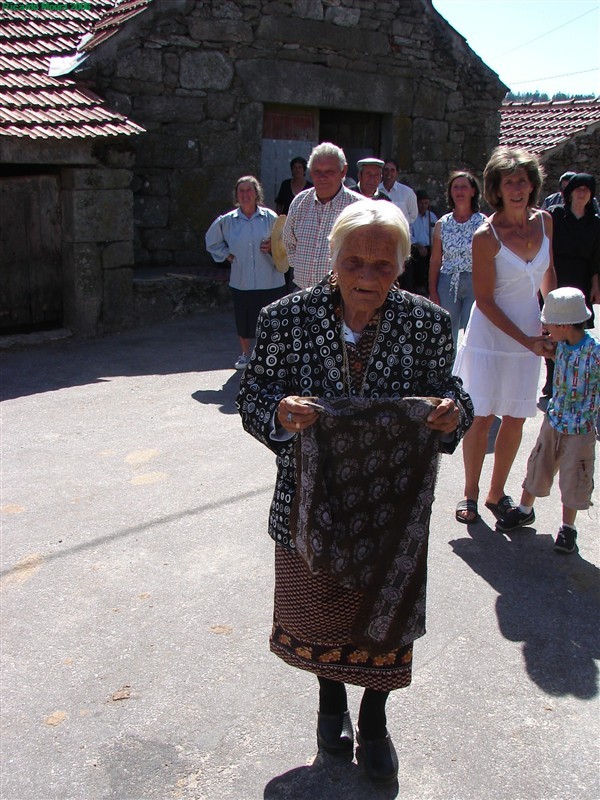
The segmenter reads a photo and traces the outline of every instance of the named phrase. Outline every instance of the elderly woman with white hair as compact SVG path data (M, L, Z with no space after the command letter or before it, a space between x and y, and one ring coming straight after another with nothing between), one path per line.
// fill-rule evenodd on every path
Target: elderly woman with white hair
M291 294L261 311L256 346L241 383L238 406L245 429L277 455L277 480L269 518L269 533L275 541L275 595L271 650L290 665L315 673L319 680L318 748L336 756L352 759L354 744L345 683L365 687L358 718L357 757L374 783L395 782L399 765L386 725L385 704L390 691L411 683L412 642L425 633L426 557L430 514L439 451L452 453L472 419L471 401L451 372L453 344L449 314L428 300L398 289L397 280L411 249L406 219L393 204L362 200L347 207L339 216L330 235L332 271L319 285Z

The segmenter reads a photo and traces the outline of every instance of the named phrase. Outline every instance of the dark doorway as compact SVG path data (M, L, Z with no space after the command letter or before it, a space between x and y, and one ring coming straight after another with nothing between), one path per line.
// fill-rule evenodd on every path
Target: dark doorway
M0 205L2 209L0 228L0 333L6 333L56 327L61 323L62 309L60 203L59 180L55 174L0 178Z
M289 162L292 157L301 156L307 158L315 144L328 140L344 149L348 164L348 174L356 180L356 163L361 158L369 156L379 156L382 151L383 114L280 105L266 105L264 111L261 168L261 177L267 205L274 208L274 199L281 181L290 177Z
M379 157L382 143L382 114L340 110L325 110L320 111L319 141L330 141L338 145L344 150L348 163L348 173L356 180L356 163L359 159L369 156Z

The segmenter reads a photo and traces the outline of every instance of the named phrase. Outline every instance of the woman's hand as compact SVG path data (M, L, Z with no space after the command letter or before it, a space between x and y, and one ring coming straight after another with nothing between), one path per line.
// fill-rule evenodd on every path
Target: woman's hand
M460 412L456 403L451 399L447 398L443 398L437 407L431 411L426 420L426 423L431 430L435 430L444 433L453 433L458 426L460 419Z
M298 396L287 396L280 401L277 410L277 419L280 425L288 432L295 433L304 429L315 423L318 417L319 412L305 402L306 399Z
M554 352L555 346L547 336L541 336L537 337L528 337L528 342L526 346L535 354L541 357L550 357Z

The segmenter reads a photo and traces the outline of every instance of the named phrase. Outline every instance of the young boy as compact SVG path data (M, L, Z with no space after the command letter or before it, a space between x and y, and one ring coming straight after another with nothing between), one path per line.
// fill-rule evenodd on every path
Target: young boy
M575 518L578 510L589 509L591 502L595 453L595 422L600 406L600 342L584 329L584 324L591 316L582 292L574 288L566 287L549 292L541 314L541 320L555 345L555 367L552 393L537 441L529 457L520 506L511 510L496 523L496 530L506 532L532 524L536 518L533 507L536 497L548 496L555 476L558 470L562 504L562 523L554 544L554 550L559 553L572 553L576 548Z

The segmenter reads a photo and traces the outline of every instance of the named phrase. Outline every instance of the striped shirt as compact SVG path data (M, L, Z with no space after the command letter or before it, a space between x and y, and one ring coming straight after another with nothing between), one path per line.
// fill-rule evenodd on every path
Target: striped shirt
M335 221L343 209L354 202L366 199L341 185L340 191L326 203L321 203L317 198L315 188L303 191L295 197L290 207L283 232L283 239L287 252L290 265L294 271L294 283L302 289L317 284L327 275L331 268L328 237Z

